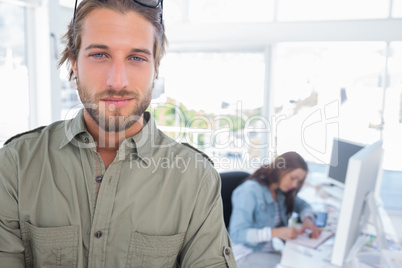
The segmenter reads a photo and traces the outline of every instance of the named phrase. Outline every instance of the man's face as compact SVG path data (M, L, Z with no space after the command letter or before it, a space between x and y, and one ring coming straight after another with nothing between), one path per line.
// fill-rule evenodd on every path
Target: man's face
M140 119L150 102L152 93L153 83L156 76L154 65L153 47L154 43L155 30L152 24L133 11L121 14L108 9L96 9L88 14L83 23L82 41L77 61L71 61L74 72L77 78L78 92L86 110L84 117L87 122L92 119L99 126L109 132L115 132L127 129Z

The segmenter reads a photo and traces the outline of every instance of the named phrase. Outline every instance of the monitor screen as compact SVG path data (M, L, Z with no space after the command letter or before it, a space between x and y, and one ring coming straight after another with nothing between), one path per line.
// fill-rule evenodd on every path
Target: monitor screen
M344 140L340 139L334 139L332 149L330 164L328 172L328 177L339 183L344 184L347 170L348 166L349 158L355 154L359 151L364 147L363 145Z

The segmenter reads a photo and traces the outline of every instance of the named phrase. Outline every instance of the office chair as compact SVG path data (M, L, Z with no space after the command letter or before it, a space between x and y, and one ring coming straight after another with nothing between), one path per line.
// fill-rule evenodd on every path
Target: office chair
M222 184L221 189L221 195L223 204L223 208L224 220L226 228L228 228L232 211L232 206L231 199L232 193L236 187L240 185L250 174L246 172L242 171L232 171L230 172L226 172L220 173L221 180Z

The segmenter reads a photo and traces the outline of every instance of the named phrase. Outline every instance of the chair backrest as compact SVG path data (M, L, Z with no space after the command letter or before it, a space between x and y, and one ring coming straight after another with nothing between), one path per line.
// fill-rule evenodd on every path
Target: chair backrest
M231 199L232 193L236 187L240 185L250 174L246 172L242 171L233 171L231 172L226 172L220 173L221 181L222 182L221 193L223 205L223 211L226 228L228 228L232 211L232 206Z

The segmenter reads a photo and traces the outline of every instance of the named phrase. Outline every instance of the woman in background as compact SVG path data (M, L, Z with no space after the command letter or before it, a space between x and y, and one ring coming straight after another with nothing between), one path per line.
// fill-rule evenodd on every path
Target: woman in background
M315 216L309 204L297 196L305 180L308 170L307 164L297 152L287 152L277 157L273 163L262 166L247 178L245 182L235 189L232 196L232 214L230 220L229 231L238 268L251 267L275 267L281 260L280 250L284 241L294 238L304 232L308 232L311 238L317 238L321 231L314 223ZM303 223L302 228L288 227L288 221L293 212L297 212Z

